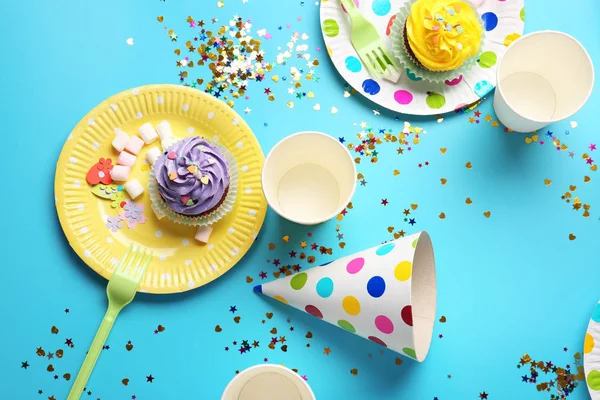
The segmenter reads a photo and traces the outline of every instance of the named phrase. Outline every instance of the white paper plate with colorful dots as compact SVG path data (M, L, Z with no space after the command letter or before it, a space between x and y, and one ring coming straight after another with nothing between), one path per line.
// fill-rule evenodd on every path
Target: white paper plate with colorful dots
M224 103L198 90L178 85L150 85L122 92L109 98L97 106L80 121L67 139L57 163L55 179L55 204L62 228L72 248L86 264L108 280L117 262L132 242L153 251L153 259L140 285L140 291L152 293L175 293L197 288L221 276L238 262L252 245L263 223L267 206L262 190L260 177L264 158L260 145L249 127L236 112ZM162 120L168 120L173 130L173 137L200 136L218 143L230 151L238 164L238 190L233 210L212 226L213 230L207 244L195 242L196 227L176 224L164 218L160 219L153 213L147 187L150 171L145 155L150 148L162 148L157 142L143 146L131 170L129 180L137 179L146 191L132 200L123 186L113 182L110 173L120 154L110 145L117 132L122 131L134 136L141 125L148 122L155 126Z
M596 307L590 319L584 342L584 366L586 381L590 395L593 400L600 400L600 301Z
M495 87L497 62L502 58L508 46L523 34L525 14L523 0L472 0L485 22L486 33L483 52L476 66L467 73L454 80L438 84L426 83L405 70L397 84L381 79L373 79L363 66L350 41L351 23L339 0L322 0L320 18L324 40L331 58L338 71L351 86L366 97L381 106L400 113L416 115L435 115L459 109L480 99ZM390 42L389 35L391 26L398 8L404 4L406 0L353 0L363 15L376 26L381 36L389 46Z

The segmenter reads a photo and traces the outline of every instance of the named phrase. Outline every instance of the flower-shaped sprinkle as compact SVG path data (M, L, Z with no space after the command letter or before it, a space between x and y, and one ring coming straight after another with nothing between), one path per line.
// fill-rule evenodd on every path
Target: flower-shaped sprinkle
M125 205L123 206L123 210L119 216L122 221L126 221L129 229L134 229L137 223L142 224L146 222L146 218L144 214L144 205L136 203L132 201L126 201Z
M117 230L123 228L123 224L120 219L119 216L108 216L107 218L106 227L113 232L117 232Z

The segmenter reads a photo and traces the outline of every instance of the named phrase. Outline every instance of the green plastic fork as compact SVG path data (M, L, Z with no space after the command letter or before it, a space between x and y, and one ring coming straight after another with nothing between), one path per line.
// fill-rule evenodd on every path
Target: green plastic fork
M376 78L380 78L389 74L398 73L399 68L374 26L360 13L353 0L341 0L352 22L351 37L351 41L361 60L371 75Z
M152 258L152 252L140 251L139 247L133 249L133 243L128 248L124 256L120 260L115 268L107 286L108 308L103 320L100 326L69 394L66 400L77 400L81 396L115 320L121 310L132 301L139 287L141 281Z

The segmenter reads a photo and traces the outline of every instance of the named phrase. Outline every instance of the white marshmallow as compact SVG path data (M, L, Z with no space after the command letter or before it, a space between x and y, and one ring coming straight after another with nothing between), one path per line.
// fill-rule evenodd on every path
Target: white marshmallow
M130 167L118 165L117 165L112 168L112 169L110 173L113 180L119 182L123 182L127 181L130 173Z
M136 156L129 153L125 151L122 151L119 155L117 159L117 164L120 165L124 166L131 167L135 164L136 160Z
M173 135L171 127L168 121L166 120L162 120L156 127L156 131L157 131L159 136L160 136L161 141L165 139L171 138Z
M161 154L161 151L156 147L154 147L149 149L146 153L146 158L151 167L152 166Z
M129 135L118 128L116 128L115 131L115 136L112 142L112 146L119 152L123 151L123 150L130 140Z
M139 153L142 148L144 144L143 140L136 136L132 136L129 141L125 147L125 151L126 150L135 155Z
M146 144L150 144L155 141L158 137L158 135L153 126L149 123L144 123L138 130L139 134Z
M143 187L137 179L132 179L123 185L123 187L127 192L131 198L131 199L135 199L139 196L144 192L144 188Z
M203 226L199 227L195 235L195 239L200 242L205 244L208 243L211 234L213 229L212 226Z
M168 138L161 141L161 145L164 151L168 150L171 146L177 142L178 141L174 138Z

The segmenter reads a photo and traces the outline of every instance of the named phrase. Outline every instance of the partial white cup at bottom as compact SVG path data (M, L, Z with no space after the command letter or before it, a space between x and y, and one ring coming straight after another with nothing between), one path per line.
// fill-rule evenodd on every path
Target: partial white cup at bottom
M336 217L349 204L356 187L356 170L354 161L348 150L337 139L319 132L300 132L287 137L276 144L266 157L262 173L262 186L267 201L273 210L286 219L303 225L314 225Z
M280 365L270 364L264 364L251 367L238 374L228 385L222 395L221 400L316 400L316 398L306 381L296 373L289 369Z
M594 69L590 57L582 45L574 38L564 33L555 31L540 31L523 36L512 43L508 48L497 69L497 86L494 98L494 107L497 117L506 127L518 132L532 132L550 124L571 117L585 104L591 93L594 82Z

